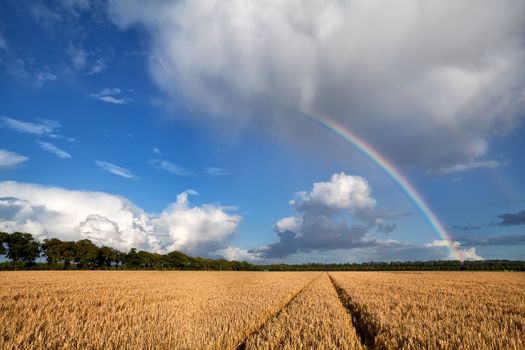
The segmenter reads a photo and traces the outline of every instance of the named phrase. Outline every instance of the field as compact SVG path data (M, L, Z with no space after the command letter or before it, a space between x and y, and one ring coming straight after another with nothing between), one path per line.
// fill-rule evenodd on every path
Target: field
M525 273L471 273L453 272L431 273L313 272L228 272L36 271L28 272L0 272L0 349L310 349L525 349Z

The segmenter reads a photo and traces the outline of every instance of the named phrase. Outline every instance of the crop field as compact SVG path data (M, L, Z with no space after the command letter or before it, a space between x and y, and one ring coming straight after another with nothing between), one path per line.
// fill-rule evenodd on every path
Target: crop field
M0 272L0 349L310 349L525 349L525 273L479 273L453 272L431 273L313 272L227 272L79 271L27 271L23 272Z

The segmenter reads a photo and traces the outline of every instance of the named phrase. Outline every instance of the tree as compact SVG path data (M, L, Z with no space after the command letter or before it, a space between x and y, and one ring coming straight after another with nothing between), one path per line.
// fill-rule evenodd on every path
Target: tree
M91 266L96 264L98 253L99 248L88 239L84 239L76 242L75 247L75 261L80 269L86 266Z
M24 262L30 264L34 263L38 257L40 253L40 246L38 242L34 239L32 235L28 233L15 232L7 235L4 240L7 244L7 257L14 262Z
M100 267L105 266L109 269L114 261L115 262L117 266L120 260L120 252L113 248L105 246L102 247L98 249L97 264Z
M44 239L44 240L41 246L42 248L42 252L46 257L48 264L57 263L62 260L62 253L64 246L64 242L56 238L50 239Z
M8 234L4 232L0 232L0 255L4 255L6 252L6 250L4 244L6 239L8 235Z
M64 262L64 269L67 269L72 261L74 261L76 256L76 243L71 241L67 241L69 242L62 242L61 248L60 251L60 256L59 260Z

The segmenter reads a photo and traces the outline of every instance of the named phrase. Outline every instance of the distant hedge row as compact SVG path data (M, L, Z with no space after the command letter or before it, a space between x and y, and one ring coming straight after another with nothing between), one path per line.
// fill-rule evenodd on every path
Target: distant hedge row
M40 243L31 234L19 232L10 233L0 232L0 254L4 256L11 261L0 263L0 270L14 270L33 269L38 270L61 269L115 269L174 270L219 270L244 271L393 271L525 271L525 261L491 260L462 262L453 260L402 262L371 262L365 263L319 264L315 263L290 265L285 264L259 265L236 261L227 261L223 259L209 259L189 256L178 251L174 251L166 254L152 253L131 248L129 252L124 253L110 247L105 246L99 247L87 239L76 241L63 241L56 238L46 239Z

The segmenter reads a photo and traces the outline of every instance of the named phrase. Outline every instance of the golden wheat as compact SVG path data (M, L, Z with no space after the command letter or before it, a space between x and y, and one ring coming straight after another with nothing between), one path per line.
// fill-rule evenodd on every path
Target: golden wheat
M351 317L343 307L326 273L324 273L307 287L278 314L256 333L249 338L246 343L246 349L362 349L353 327Z
M111 271L55 272L0 272L0 349L210 349L226 349L234 347L280 309L319 273L184 272L121 272Z
M37 272L0 272L0 349L233 349L238 347L252 349L357 349L362 347L360 341L374 349L525 349L525 273L379 273L357 272L311 273L289 272L276 273L254 272L161 272L101 271Z
M375 348L386 349L525 349L525 273L515 273L444 272L438 273L387 273L337 272L331 274L336 284L343 289L350 309L357 318L356 325L363 335L371 340Z

